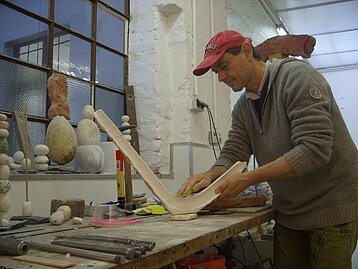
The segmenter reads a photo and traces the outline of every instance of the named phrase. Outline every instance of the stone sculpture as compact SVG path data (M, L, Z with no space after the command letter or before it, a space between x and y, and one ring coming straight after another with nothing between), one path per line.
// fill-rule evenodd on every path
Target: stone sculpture
M48 116L51 121L47 129L46 138L46 143L49 149L48 157L54 162L61 165L66 164L73 160L77 147L77 140L75 132L72 126L69 122L70 116L70 110L67 101L67 79L62 75L54 74L49 78L48 83L49 96L51 101L51 106L48 111Z
M9 125L7 121L7 116L4 114L0 114L0 154L0 226L9 226L9 219L7 214L10 207L10 199L8 193L11 188L11 182L9 181L10 173L9 162L9 158L7 154L8 147L7 146L7 138L9 134L8 129Z
M105 161L105 155L103 149L99 146L100 140L100 132L98 127L93 120L93 115L94 111L92 106L88 105L84 107L83 114L84 119L81 120L78 125L76 131L79 147L78 145L77 151L75 157L75 162L79 169L83 172L94 173L98 173L103 169Z

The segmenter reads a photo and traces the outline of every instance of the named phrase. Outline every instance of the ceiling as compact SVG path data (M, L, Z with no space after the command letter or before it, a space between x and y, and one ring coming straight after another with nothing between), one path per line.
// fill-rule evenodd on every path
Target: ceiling
M284 23L285 28L292 34L307 34L316 37L316 44L309 62L316 68L321 70L335 68L357 68L358 64L358 0L343 0L339 1L327 0L264 0L265 4L271 9L271 16L277 26L277 19Z

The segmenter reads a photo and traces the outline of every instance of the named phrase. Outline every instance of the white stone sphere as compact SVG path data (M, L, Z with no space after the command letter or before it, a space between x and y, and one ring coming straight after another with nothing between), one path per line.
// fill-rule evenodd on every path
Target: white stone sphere
M70 207L66 205L63 205L57 208L59 209L55 210L58 212L62 211L65 217L65 220L69 219L71 215L71 209Z
M129 121L129 116L127 115L123 115L121 118L122 122L124 123Z
M0 138L7 138L9 135L9 131L6 129L0 129Z
M49 149L47 145L39 144L35 146L34 149L34 154L37 155L47 155L49 153Z
M83 117L84 119L88 119L92 120L94 117L94 110L92 106L90 105L86 105L83 110L82 115L83 113Z
M0 153L0 165L5 165L9 164L9 159L8 155L4 153Z
M36 158L35 156L34 163L42 163L40 164L44 163L48 163L49 162L49 158L45 155L38 155Z
M100 132L98 127L94 121L89 119L84 119L79 122L76 131L78 142L80 146L87 145L98 145L100 141Z
M11 182L7 179L5 180L0 180L0 193L6 193L10 191L11 187Z
M31 160L28 158L24 158L21 163L21 168L25 170L26 169L30 169L31 167ZM27 161L27 165L26 163Z
M62 211L60 212L55 212L51 215L49 219L51 223L55 225L59 225L63 223L64 223L65 219L64 213Z
M46 163L35 163L34 165L34 169L41 171L45 171L48 170L48 164Z
M11 163L10 162L9 167L11 170L16 170L20 168L21 166L21 164Z
M76 154L74 159L76 165L81 171L91 173L95 173L99 172L103 169L105 160L105 156L104 152L100 146L96 145L87 145L85 146L78 146Z
M8 156L8 162L9 164L14 163L14 159L12 157Z
M9 220L8 213L7 211L3 212L0 211L0 221L1 219L5 219Z
M4 114L0 114L0 121L6 121L7 120L7 116Z
M0 180L4 180L9 179L10 174L10 170L9 165L0 165Z
M5 121L0 121L0 129L8 129L9 125L9 123Z
M10 198L8 194L6 193L1 193L0 196L0 211L3 212L7 212L10 208Z
M9 220L8 220L4 218L5 219L1 219L0 224L1 227L5 227L9 226L10 223Z
M24 153L21 151L16 151L13 156L14 162L18 164L21 164L23 159L24 159Z

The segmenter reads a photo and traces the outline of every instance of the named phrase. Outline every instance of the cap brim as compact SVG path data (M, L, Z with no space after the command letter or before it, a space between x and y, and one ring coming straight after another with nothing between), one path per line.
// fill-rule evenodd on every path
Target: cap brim
M204 59L193 71L193 74L196 76L200 76L206 73L222 56L225 52L224 50L223 52L222 52L218 54L213 54Z

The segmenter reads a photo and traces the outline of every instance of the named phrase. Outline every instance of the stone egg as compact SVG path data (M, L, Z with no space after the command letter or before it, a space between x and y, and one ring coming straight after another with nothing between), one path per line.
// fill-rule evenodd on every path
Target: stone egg
M76 130L78 142L80 146L85 145L98 145L100 141L100 132L98 127L95 122L89 119L84 119L79 122L79 123Z
M5 114L1 114L0 112L0 121L4 121L7 120L7 116Z
M9 125L9 123L5 121L0 121L0 129L8 129Z
M39 144L35 146L34 149L34 154L37 155L47 155L49 153L49 149L47 145L46 145Z
M21 163L21 168L25 170L28 169L32 168L31 167L32 162L31 161L29 158L24 158Z
M56 163L60 165L66 164L73 160L76 152L77 146L77 139L76 134L73 128L69 122L65 117L61 116L55 116L51 121L48 127L46 135L46 143L49 149L48 155L51 160Z
M6 193L10 191L11 187L11 182L8 180L0 180L0 193Z
M15 163L20 164L21 164L21 163L24 158L24 153L21 151L16 151L13 156L13 159Z
M81 171L91 173L96 173L102 170L104 165L105 157L104 152L100 146L96 145L90 145L88 146L79 146L76 153L75 158L75 163L76 165Z
M6 138L0 138L0 153L7 153L8 151L8 143Z
M0 180L4 180L9 179L10 174L10 170L9 165L0 165Z
M9 164L9 159L8 155L4 153L0 153L0 165Z
M90 105L86 105L83 110L83 117L84 119L88 119L92 120L94 116L94 110L92 106Z
M4 193L0 194L0 210L1 212L5 212L9 210L10 208L10 199L8 194L7 193Z
M9 135L9 131L6 129L0 129L0 138L7 138Z

